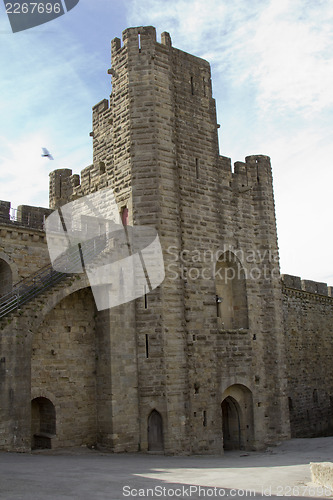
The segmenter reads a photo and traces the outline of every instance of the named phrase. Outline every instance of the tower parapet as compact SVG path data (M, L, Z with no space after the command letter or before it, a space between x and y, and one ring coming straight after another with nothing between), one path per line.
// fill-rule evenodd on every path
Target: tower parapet
M72 175L72 169L58 169L53 171L49 175L50 179L49 186L49 205L52 210L59 207L71 200L76 187L80 185L80 180L79 175L76 174Z

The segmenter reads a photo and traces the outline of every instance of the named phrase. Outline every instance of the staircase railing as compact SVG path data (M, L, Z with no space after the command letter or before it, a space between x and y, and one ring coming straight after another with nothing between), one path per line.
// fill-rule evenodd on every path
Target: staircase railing
M56 262L58 267L66 271L64 272L56 271L51 264L44 266L36 272L18 282L10 292L0 298L0 318L4 317L15 310L20 308L24 304L41 294L61 281L66 277L76 272L80 269L82 274L82 259L84 253L84 263L86 264L92 261L106 246L106 236L104 235L84 242L80 245L76 245L72 247L59 257Z

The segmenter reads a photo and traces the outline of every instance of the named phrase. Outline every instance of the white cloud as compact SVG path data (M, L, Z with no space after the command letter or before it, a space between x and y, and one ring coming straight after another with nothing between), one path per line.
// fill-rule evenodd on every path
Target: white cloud
M259 107L266 111L275 106L306 112L317 112L333 104L333 29L333 5L331 1L309 2L302 0L284 0L256 1L238 0L231 2L223 2L219 0L169 0L167 3L161 0L134 0L128 4L128 15L131 25L150 22L162 30L170 30L178 46L208 59L223 76L238 86L250 81L256 85Z
M278 2L271 0L269 4L262 12L258 20L258 27L249 43L248 48L253 52L255 64L247 72L246 76L254 78L259 87L259 104L262 108L270 110L275 105L307 113L322 111L333 104L333 34L332 26L333 16L333 2L316 2L309 5L302 0L282 0Z

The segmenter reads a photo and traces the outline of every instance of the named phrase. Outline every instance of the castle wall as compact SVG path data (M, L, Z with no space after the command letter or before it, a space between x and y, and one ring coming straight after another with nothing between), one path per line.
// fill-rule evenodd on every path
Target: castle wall
M286 343L290 421L292 437L309 437L333 435L333 373L331 368L333 364L333 297L332 288L325 284L301 279L295 276L283 275L284 319Z
M87 282L79 277L74 278L69 277L56 285L43 294L34 298L18 310L0 319L0 420L1 424L0 443L0 450L26 451L31 449L31 374L32 346L33 339L39 330L39 325L43 323L54 308L62 299L74 292L88 286ZM43 352L39 368L43 366L45 371L50 360L50 352L43 351L43 341L40 346ZM67 324L62 315L63 324L60 320L57 326L57 330L53 335L53 340L56 341L57 333L61 333L61 326L64 331ZM69 319L72 311L68 310ZM43 331L47 338L48 331ZM50 394L52 394L52 388L49 388ZM49 343L45 340L45 346ZM55 359L53 354L51 359Z
M246 383L253 393L254 421L255 430L254 439L262 443L272 441L277 434L285 437L289 436L286 390L286 375L285 350L283 333L282 298L279 277L279 263L271 166L269 157L261 155L248 156L245 162L236 162L232 173L230 163L225 157L220 158L220 182L221 186L220 222L221 245L230 249L238 258L245 272L248 313L248 324L251 341L252 357L245 370L241 355L237 361L238 351L243 351L239 344L234 346L235 360L231 378L237 381L237 377L245 377ZM224 349L221 354L221 359L226 359ZM225 373L230 373L230 369L226 367ZM223 360L222 362L222 380L223 378Z
M52 448L71 446L91 445L96 443L97 439L96 424L97 420L96 407L96 377L97 353L95 325L95 305L90 289L84 289L70 295L47 314L37 331L33 332L31 363L31 400L41 397L49 399L55 407L56 415L56 437L52 439Z
M258 449L290 436L289 417L293 436L316 435L332 432L332 381L328 372L331 362L330 332L332 289L322 284L287 276L281 288L271 165L268 156L252 155L231 167L231 159L219 155L215 103L212 97L210 66L208 62L173 48L169 34L163 33L159 44L153 26L125 29L122 39L113 39L111 46L112 68L112 94L93 107L93 164L83 169L80 176L67 169L56 170L50 174L50 208L55 209L78 198L108 187L114 191L120 212L128 210L128 224L154 226L158 232L164 256L165 280L151 292L148 287L137 300L97 313L90 290L75 292L69 287L60 303L51 298L56 289L2 322L4 358L9 371L3 370L3 416L5 441L0 445L5 449L27 449L30 441L30 381L32 398L47 397L55 406L57 422L56 446L98 443L115 451L163 450L168 453L220 453L230 448ZM43 232L14 227L9 222L0 227L5 239L4 249L18 277L28 274L48 258ZM34 322L44 300L53 304L37 328ZM0 269L0 274L6 283L8 275L5 263ZM152 442L152 425L158 436L158 442ZM0 205L1 214L9 209L5 203Z
M37 271L42 267L50 263L46 241L45 232L41 230L10 224L0 223L0 259L7 263L10 267L12 275L12 285L26 277Z
M43 225L46 217L51 213L51 210L46 208L26 205L21 205L16 209L11 209L11 202L0 200L0 223L9 224L16 226L22 226L31 227L37 229L43 229Z

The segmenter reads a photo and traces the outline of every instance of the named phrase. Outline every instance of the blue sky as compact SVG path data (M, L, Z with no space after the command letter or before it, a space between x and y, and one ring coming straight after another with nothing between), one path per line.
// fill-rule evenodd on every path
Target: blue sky
M67 14L45 25L15 34L11 32L4 5L0 4L0 61L2 72L0 83L0 199L11 201L13 208L20 204L48 206L48 173L55 168L70 168L76 173L92 162L91 107L110 94L111 86L107 70L110 66L110 41L129 26L155 25L158 35L167 30L171 35L174 46L209 60L212 66L213 88L220 128L220 153L238 161L251 154L267 154L272 158L279 242L282 272L333 284L332 237L333 133L333 5L332 0L204 0L80 0L79 4ZM44 145L54 156L54 162L39 156Z

